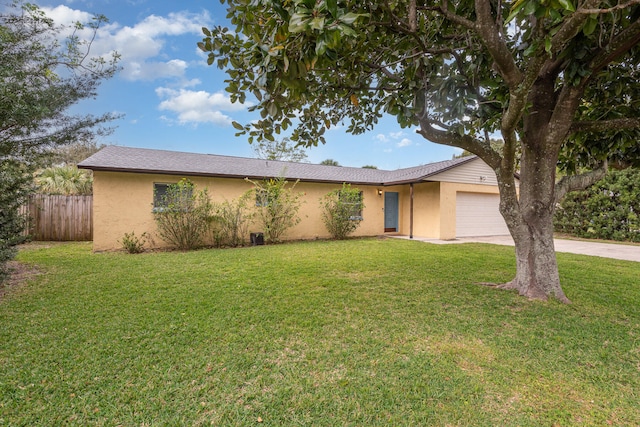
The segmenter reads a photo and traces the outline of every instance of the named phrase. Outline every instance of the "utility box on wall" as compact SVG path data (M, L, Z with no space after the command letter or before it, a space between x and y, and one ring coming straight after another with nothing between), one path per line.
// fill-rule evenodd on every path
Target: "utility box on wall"
M250 239L251 243L253 246L260 245L264 245L264 235L261 231L257 233L250 233Z

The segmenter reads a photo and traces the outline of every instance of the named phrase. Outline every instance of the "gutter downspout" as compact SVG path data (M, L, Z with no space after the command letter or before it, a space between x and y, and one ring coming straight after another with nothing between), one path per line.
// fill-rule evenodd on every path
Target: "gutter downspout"
M414 207L414 184L410 182L410 239L413 239L413 227L414 219L413 221Z

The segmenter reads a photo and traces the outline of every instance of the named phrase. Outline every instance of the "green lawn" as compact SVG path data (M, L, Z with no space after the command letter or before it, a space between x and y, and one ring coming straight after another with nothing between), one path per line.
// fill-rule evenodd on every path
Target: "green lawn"
M90 244L35 244L20 250L19 261L38 266L43 273L18 289L11 290L0 301L0 426L51 426L55 425L154 426L204 425L319 426L458 425L463 426L640 425L640 263L559 254L560 274L571 305L526 300L513 293L476 285L480 282L506 282L514 275L513 248L478 244L436 245L391 239L366 239L341 242L321 241L237 249L150 253L138 255L115 253L92 254Z

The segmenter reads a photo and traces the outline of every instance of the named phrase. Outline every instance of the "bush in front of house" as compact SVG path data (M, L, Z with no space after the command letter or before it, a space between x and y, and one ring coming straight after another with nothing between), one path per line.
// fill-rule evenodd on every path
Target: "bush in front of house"
M122 239L119 241L126 252L130 254L136 254L141 253L145 251L145 245L150 237L148 233L144 232L139 236L135 236L135 231L130 233L125 233Z
M246 179L254 185L256 204L256 213L258 224L261 227L266 243L275 243L279 242L286 231L299 223L301 219L299 218L298 214L302 201L301 199L303 194L294 192L297 180L292 186L288 187L288 181L282 177L272 179L268 179L261 181L253 181Z
M627 169L619 171L615 170L610 172L601 180L584 191L569 193L556 209L554 220L555 230L580 237L640 242L640 170L634 169Z
M362 210L364 207L363 203L362 192L357 188L353 188L348 184L344 183L341 189L337 189L328 193L320 199L320 203L322 211L322 219L328 231L334 239L344 239L358 228L362 220Z
M237 199L214 204L213 210L214 212L212 220L212 233L214 245L218 247L224 246L235 247L244 245L249 232L249 227L256 213L249 210L249 206L254 194L253 190L249 190Z
M203 246L210 230L213 207L206 189L197 191L194 183L187 179L183 179L176 183L168 186L165 194L159 197L161 206L154 209L154 216L160 238L179 249L184 250L196 249Z

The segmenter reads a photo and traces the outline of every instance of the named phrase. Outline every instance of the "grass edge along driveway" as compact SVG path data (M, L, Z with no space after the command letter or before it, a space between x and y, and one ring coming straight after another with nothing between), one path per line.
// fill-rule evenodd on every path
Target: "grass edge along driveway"
M63 425L215 425L219 426L344 425L464 425L485 426L640 425L640 264L567 254L557 255L564 288L574 304L528 301L515 294L475 285L481 282L504 282L513 278L514 266L513 248L474 244L440 246L400 240L361 239L338 242L320 241L238 249L140 254L92 253L90 244L31 244L20 252L18 261L39 267L42 273L0 299L0 426Z

